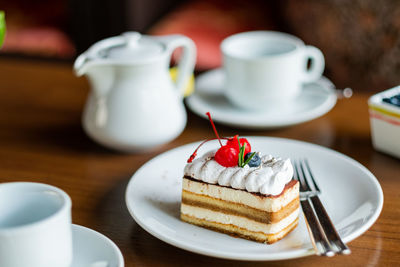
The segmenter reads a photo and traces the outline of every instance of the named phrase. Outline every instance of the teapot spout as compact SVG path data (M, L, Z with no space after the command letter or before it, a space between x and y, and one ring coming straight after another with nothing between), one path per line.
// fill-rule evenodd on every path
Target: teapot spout
M88 59L86 55L84 54L82 54L78 56L74 63L74 71L75 73L78 77L83 75L87 73L88 67Z
M81 76L86 75L88 79L95 96L99 98L106 96L112 87L114 80L115 66L112 64L107 64L92 60L88 59L85 53L79 56L76 60L74 64L74 71L77 76Z
M94 120L96 127L103 127L106 123L108 116L108 111L106 103L107 101L107 97L112 88L114 84L115 77L115 69L112 64L108 64L100 63L97 61L92 60L88 60L86 56L82 53L76 60L74 64L74 70L76 75L79 76L85 75L87 77L92 89L89 98L88 102L87 107L94 107L95 112L94 113L95 115ZM91 108L87 109L89 115Z

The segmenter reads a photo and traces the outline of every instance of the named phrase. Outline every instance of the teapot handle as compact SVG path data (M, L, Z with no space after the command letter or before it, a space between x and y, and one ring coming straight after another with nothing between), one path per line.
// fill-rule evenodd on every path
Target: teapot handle
M180 93L183 98L185 86L188 80L192 74L194 69L196 57L196 47L193 41L189 38L183 35L175 34L177 35L172 35L157 37L159 41L165 44L168 52L172 55L172 53L176 48L181 47L183 48L183 53L179 61L178 66L178 76L176 82L176 87Z

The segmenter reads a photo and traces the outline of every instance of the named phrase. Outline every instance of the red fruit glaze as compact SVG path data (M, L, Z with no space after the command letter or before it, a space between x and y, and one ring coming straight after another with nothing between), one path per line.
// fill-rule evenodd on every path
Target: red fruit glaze
M237 139L238 135L236 135L232 138L229 138L226 144L226 146L229 146L235 148L239 153L239 145ZM251 152L251 146L249 142L246 138L239 138L241 146L243 146L245 142L246 144L244 155L245 155L250 152Z
M230 146L224 145L226 146L222 146L216 153L214 158L219 164L225 167L233 167L238 165L238 157L239 151L234 148Z

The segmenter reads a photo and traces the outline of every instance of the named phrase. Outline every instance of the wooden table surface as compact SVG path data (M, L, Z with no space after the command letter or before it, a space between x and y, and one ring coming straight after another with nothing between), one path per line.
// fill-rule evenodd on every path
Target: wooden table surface
M63 189L71 196L73 203L72 213L73 223L89 227L106 235L118 245L124 255L126 266L199 266L203 265L216 266L264 266L267 262L247 262L218 259L191 253L167 244L150 235L134 222L127 210L124 199L125 189L130 178L141 165L158 154L172 148L191 142L213 137L208 121L204 120L189 112L188 121L185 131L175 140L156 151L137 155L122 154L105 149L91 141L81 129L81 114L89 89L86 78L76 78L72 72L72 66L67 63L32 61L0 58L0 182L23 181L33 181L51 184ZM400 264L400 160L375 151L371 143L367 104L367 100L370 94L356 92L351 99L339 100L334 109L325 116L303 124L283 129L264 131L240 130L216 124L221 135L230 136L237 133L245 135L274 136L301 140L332 148L357 160L369 169L378 179L383 189L385 199L383 210L378 220L366 233L349 243L353 253L349 256L337 256L330 258L311 256L299 259L267 263L276 266L343 266L347 263L351 266L392 266Z

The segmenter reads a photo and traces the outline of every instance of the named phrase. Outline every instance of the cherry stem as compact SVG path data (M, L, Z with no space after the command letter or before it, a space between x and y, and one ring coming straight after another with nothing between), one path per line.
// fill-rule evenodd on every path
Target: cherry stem
M221 147L223 146L217 131L212 119L211 116L210 112L207 112L206 115L207 115L212 126L216 136L217 137Z
M197 155L197 152L200 147L205 143L209 141L215 140L218 138L213 138L211 139L207 139L202 142L196 149L192 154L187 161L187 163L191 163ZM228 140L228 138L227 138L223 138L221 139Z

